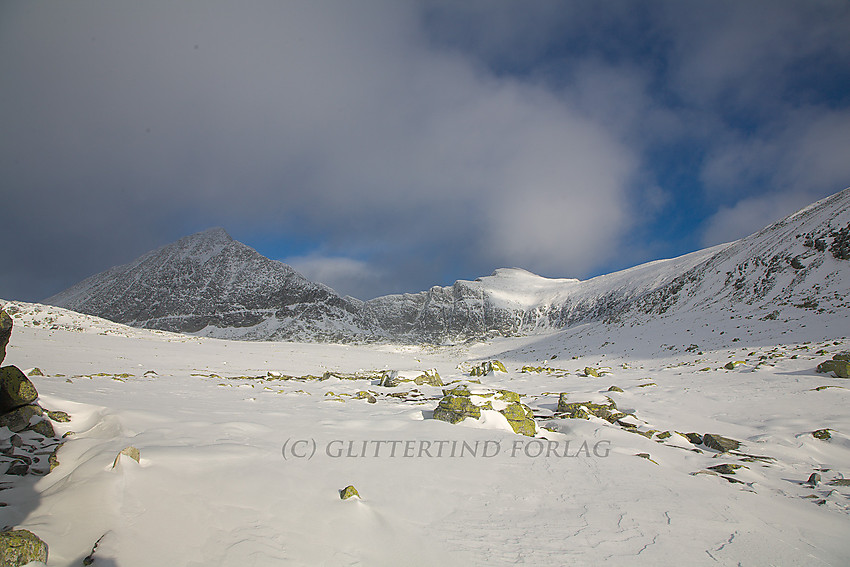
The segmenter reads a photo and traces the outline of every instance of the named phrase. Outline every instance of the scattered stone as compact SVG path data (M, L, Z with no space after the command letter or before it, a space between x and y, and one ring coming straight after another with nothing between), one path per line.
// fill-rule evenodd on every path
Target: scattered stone
M831 437L830 430L826 428L825 429L821 429L811 432L812 436L818 439L823 440L829 440Z
M370 392L366 391L358 391L354 398L361 399L366 399L370 403L376 403L377 401L376 397Z
M655 437L659 440L663 440L671 437L672 435L673 434L669 431L665 431L660 433Z
M133 446L128 446L120 451L116 457L113 464L114 469L118 464L121 456L124 455L129 457L137 462L140 462L140 450Z
M32 404L23 406L15 409L0 416L0 427L8 427L13 433L20 433L28 428L32 417L37 416L42 416L44 412L40 406Z
M615 385L613 385L609 387L607 391L612 392L624 393L624 390Z
M745 362L743 361L730 361L723 367L728 370L733 370L738 366L745 364Z
M697 445L703 445L703 437L697 433L691 433L685 433L683 434L692 444Z
M833 486L850 486L850 479L845 479L841 478L843 479L835 479L827 483L830 485Z
M414 379L414 383L417 385L444 386L445 385L436 369L428 369L421 375Z
M14 366L7 366L0 368L0 413L5 413L25 405L30 404L38 398L38 394L35 387L32 383L21 370Z
M585 367L584 370L584 375L590 377L600 377L600 374L598 370L594 368L590 367Z
M386 387L394 387L398 386L400 382L398 378L398 371L392 370L383 373L380 379L379 386Z
M34 561L47 562L48 556L48 545L29 530L13 530L0 532L0 564L4 567L20 567Z
M21 447L23 444L23 440L21 436L17 434L13 434L10 439L10 442L13 447Z
M808 479L804 484L813 487L817 486L820 483L821 479L821 475L815 472L810 475Z
M51 423L47 420L41 420L33 424L31 424L25 429L36 432L45 437L55 437L55 432Z
M339 491L340 497L343 501L351 498L356 497L360 500L360 496L354 485L350 485Z
M485 376L493 372L500 372L507 373L507 370L503 363L498 360L492 360L483 362L472 367L469 376Z
M748 468L738 464L729 463L727 464L722 464L708 467L708 469L716 472L723 475L734 474L737 469L744 468Z
M650 454L648 453L639 453L634 456L637 456L650 461L651 462L657 465L658 465L658 463L652 459Z
M708 434L708 433L703 436L703 443L708 447L722 452L726 452L736 450L740 447L740 442L733 439L724 437L716 434Z
M568 393L560 393L556 414L563 414L563 417L575 419L589 419L591 415L598 417L607 421L613 423L626 416L626 414L618 410L615 402L608 397L608 404L593 403L589 401L583 402L573 402L571 403L567 401Z
M434 412L433 418L455 424L460 422L467 418L480 419L482 410L493 410L496 402L499 411L504 416L515 433L525 435L532 436L537 433L537 425L533 418L533 412L529 407L521 403L519 394L508 390L485 391L481 393L472 394L466 385L459 385L454 388L442 390L444 395Z
M29 467L26 463L19 461L14 461L9 467L4 474L10 475L21 476L25 476L29 471Z
M66 423L71 421L70 415L63 411L53 411L47 410L46 412L48 417L52 420L56 422Z
M504 409L499 411L505 416L515 433L528 436L534 436L537 432L537 426L533 418L533 412L529 407L518 402L512 402Z
M43 371L39 368L37 367L33 367L35 368L29 369L25 374L29 377L40 376L44 376L44 375Z

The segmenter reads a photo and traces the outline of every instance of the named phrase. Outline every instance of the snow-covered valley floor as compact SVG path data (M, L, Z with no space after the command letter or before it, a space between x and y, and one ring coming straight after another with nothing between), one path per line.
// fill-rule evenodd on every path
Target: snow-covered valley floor
M54 424L59 435L73 430L58 453L59 466L47 476L3 477L0 524L31 529L50 545L49 566L79 566L88 556L96 566L453 565L850 565L850 482L836 482L850 477L850 381L814 372L818 363L850 348L848 320L841 314L787 322L754 318L737 321L659 320L636 326L587 325L552 334L451 347L367 346L224 341L133 329L56 309L21 304L5 363L44 371L33 379L45 408L70 413L71 422ZM509 370L480 377L482 384L521 393L541 429L536 438L514 434L504 420L486 419L454 425L431 418L442 388L405 382L393 388L378 386L376 379L286 379L335 372L395 370L410 378L434 367L445 382L468 379L471 362L500 359ZM563 391L571 402L614 400L620 410L631 414L640 434L593 416L589 420L551 417ZM725 453L692 443L680 433L716 434L741 441L739 450ZM131 444L141 451L140 463L123 456L113 468L117 453ZM361 497L342 501L339 490L354 484ZM817 439L811 432L829 428L830 440ZM601 377L585 376L585 367L603 370ZM818 485L805 484L813 472L822 476ZM525 365L550 369L522 372Z

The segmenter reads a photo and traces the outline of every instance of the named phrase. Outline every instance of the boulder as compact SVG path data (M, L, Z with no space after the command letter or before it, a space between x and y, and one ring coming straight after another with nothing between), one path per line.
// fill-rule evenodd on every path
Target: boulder
M455 424L460 422L469 417L475 419L479 419L481 415L481 409L492 409L492 404L488 401L480 406L475 404L471 398L471 394L469 390L466 386L461 385L449 390L443 390L444 396L440 401L433 414L433 418Z
M813 437L822 440L828 440L831 438L831 434L829 428L822 429L816 430L811 433Z
M386 387L396 387L400 382L398 378L398 371L392 370L394 371L388 371L383 373L380 379L379 386Z
M359 493L353 485L350 485L339 491L340 499L345 500L355 497L359 499L360 497Z
M507 373L507 370L503 363L497 360L491 360L483 362L472 367L470 371L470 376L485 376L493 372L500 372Z
M529 407L517 402L513 402L499 412L505 416L515 433L528 436L534 436L537 432L537 426L533 418L533 412Z
M608 397L608 404L602 403L594 403L589 401L581 402L567 402L567 393L561 393L559 399L556 413L563 414L562 417L577 419L589 419L592 415L613 423L626 416L626 414L618 410L615 402Z
M29 530L13 530L0 532L0 565L7 567L20 567L34 561L47 562L48 556L48 545Z
M708 433L703 436L703 444L708 447L722 452L726 452L736 450L740 447L740 442L733 439L724 437L716 434L710 434Z
M21 370L14 366L7 366L0 368L0 413L5 413L25 405L30 404L38 398L38 393L35 387L32 383Z
M6 352L6 348L9 342L13 325L13 320L5 310L0 310L0 362L2 362L5 357Z
M591 377L600 377L600 373L597 369L590 367L585 367L584 372L585 375Z
M0 416L0 427L8 427L13 433L19 433L29 428L32 417L37 416L42 416L44 412L40 406L32 404L19 407Z
M421 375L414 379L414 383L417 385L444 386L445 385L442 381L440 376L436 369L428 369Z

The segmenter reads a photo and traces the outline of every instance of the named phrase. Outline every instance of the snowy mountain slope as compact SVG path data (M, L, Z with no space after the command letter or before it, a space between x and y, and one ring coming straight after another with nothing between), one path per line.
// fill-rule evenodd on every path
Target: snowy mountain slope
M182 239L146 254L131 263L116 267L91 277L44 302L139 327L252 339L304 339L349 340L364 334L357 307L326 286L311 282L283 263L270 260L245 245L234 240L221 228L214 228Z
M283 339L355 341L385 340L400 342L456 343L471 339L543 333L594 320L641 321L667 313L712 309L731 310L738 314L778 317L776 306L793 305L800 309L833 310L846 307L850 278L843 276L850 266L850 190L846 190L810 206L742 240L666 260L657 261L587 280L543 278L521 269L499 269L489 276L417 293L384 296L364 302L339 296L328 287L310 282L283 263L271 261L217 229L193 235L152 252L127 265L96 275L44 302L134 325L224 338L272 340Z

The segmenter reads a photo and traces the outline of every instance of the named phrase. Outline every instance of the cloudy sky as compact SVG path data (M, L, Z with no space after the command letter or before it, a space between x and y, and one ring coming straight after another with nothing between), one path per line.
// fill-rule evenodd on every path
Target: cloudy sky
M584 278L742 237L813 201L850 186L850 4L844 0L625 1L389 0L54 2L3 0L0 4L0 171L2 220L0 298L39 301L89 276L195 231L222 225L237 239L344 293L365 299L485 275L502 266L518 266L546 276Z

